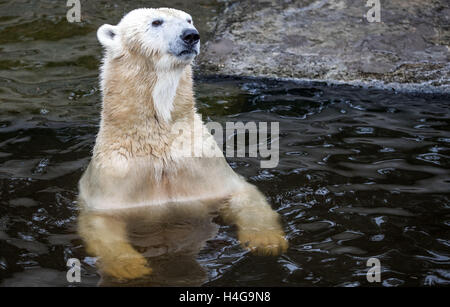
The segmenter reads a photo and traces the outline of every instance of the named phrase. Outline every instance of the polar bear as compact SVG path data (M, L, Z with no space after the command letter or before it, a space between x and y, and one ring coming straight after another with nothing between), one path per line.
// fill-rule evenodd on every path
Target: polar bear
M239 239L243 247L258 254L275 255L285 252L288 246L279 217L256 187L248 183L229 166L213 138L207 130L195 108L191 63L199 53L200 37L189 14L175 9L165 8L144 8L134 10L125 15L117 25L103 25L98 29L97 36L105 51L100 76L102 99L101 120L92 158L79 183L79 193L80 215L78 221L79 232L84 240L88 252L98 257L101 272L119 279L135 279L151 273L151 266L145 257L130 241L129 224L123 217L147 215L149 221L163 221L173 212L178 212L172 216L201 216L216 209L225 222L236 225ZM181 144L192 142L192 151L202 147L201 154L189 156L180 152ZM180 127L186 132L192 133L178 133Z

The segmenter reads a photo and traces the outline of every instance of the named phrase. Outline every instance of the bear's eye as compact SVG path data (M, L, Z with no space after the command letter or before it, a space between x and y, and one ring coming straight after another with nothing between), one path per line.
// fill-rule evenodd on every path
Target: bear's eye
M188 19L187 21L190 25L192 22L192 20Z
M163 24L163 20L155 20L152 22L152 26L157 27L162 25Z

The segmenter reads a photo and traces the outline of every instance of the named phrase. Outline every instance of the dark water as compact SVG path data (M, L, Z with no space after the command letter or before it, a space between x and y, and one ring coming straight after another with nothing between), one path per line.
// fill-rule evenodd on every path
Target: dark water
M400 94L392 92L341 86L329 87L319 83L303 84L248 79L200 78L196 81L198 107L205 121L276 121L280 123L280 163L275 169L260 169L258 160L253 158L228 158L234 169L260 188L281 215L290 244L289 252L279 257L256 257L240 249L234 228L220 224L216 234L194 258L206 274L205 286L303 286L366 285L367 260L374 256L381 260L383 286L449 285L450 281L450 102L449 96ZM76 205L77 183L89 160L99 122L100 98L97 82L97 68L101 52L95 37L95 28L104 22L115 23L124 12L143 5L144 1L131 1L126 4L97 0L96 5L82 2L85 22L73 25L65 22L65 7L58 1L0 1L0 285L66 285L66 260L75 257L82 261L82 285L96 285L99 280L94 259L86 254L82 241L76 233ZM171 1L173 5L187 10L200 19L200 28L208 33L207 21L219 6L209 1L197 1L190 5Z

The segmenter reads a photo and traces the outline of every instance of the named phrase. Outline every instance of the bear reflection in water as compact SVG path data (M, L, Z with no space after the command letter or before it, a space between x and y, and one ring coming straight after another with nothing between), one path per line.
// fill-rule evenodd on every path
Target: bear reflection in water
M221 206L216 202L207 203L203 202L193 203L173 203L162 206L146 207L114 211L96 212L83 211L79 218L81 236L95 236L97 231L99 236L104 236L96 242L96 246L88 246L95 255L96 249L111 249L111 254L104 250L97 262L101 276L100 286L142 286L146 285L157 286L201 286L207 279L207 273L196 260L198 254L208 240L212 238L217 234L218 226L213 220L217 217ZM147 275L134 279L119 279L113 276L133 277L135 270L142 270L148 269ZM122 232L126 232L127 243L119 239L124 237ZM118 255L116 248L129 252ZM141 261L146 261L140 269ZM115 258L108 259L108 254ZM106 238L103 231L107 231ZM121 234L114 237L117 232ZM114 265L109 264L112 260Z

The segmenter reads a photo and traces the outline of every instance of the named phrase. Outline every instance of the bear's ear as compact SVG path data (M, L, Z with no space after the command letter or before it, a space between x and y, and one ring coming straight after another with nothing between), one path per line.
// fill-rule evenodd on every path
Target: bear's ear
M106 48L113 48L118 45L119 39L118 41L117 32L117 26L110 25L108 24L104 24L98 29L97 33L97 37L101 44Z

